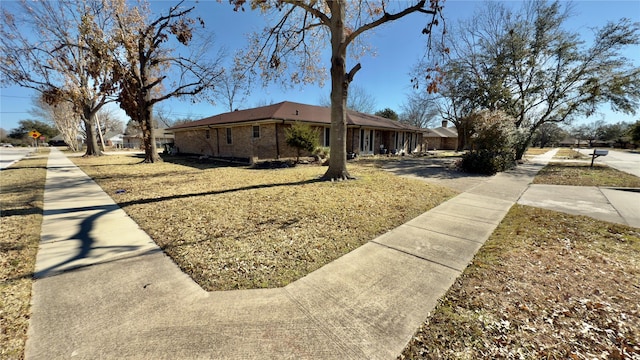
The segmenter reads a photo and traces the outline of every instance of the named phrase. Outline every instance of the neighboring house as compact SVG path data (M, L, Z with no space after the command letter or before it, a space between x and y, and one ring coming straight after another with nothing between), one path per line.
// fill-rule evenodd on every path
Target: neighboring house
M585 139L579 139L572 137L567 137L558 143L560 147L580 148L593 146L604 147L608 147L611 145L608 143L603 143L599 141L591 141L591 146L589 140Z
M559 142L559 146L562 147L569 147L573 148L574 147L578 147L578 141L576 138L572 137L567 137L565 138ZM588 142L583 140L582 142L588 143Z
M161 149L168 145L171 146L174 142L174 137L173 133L169 131L165 128L160 128L158 129L153 129L153 133L155 138L157 148ZM123 134L123 148L129 148L140 149L143 145L142 132L139 132L135 134Z
M67 146L66 141L65 143L63 135L60 134L50 139L49 140L48 142L50 146Z
M432 129L425 129L423 136L423 140L426 148L430 150L457 150L458 135L455 127L447 127L447 122L448 121L444 120L441 127L436 128Z
M68 144L64 141L64 137L60 134L52 138L48 141L49 145L54 146L68 146ZM76 146L77 148L81 148L84 143L84 136L80 134L78 134L76 140Z
M329 147L331 118L330 108L290 102L283 102L276 104L250 109L224 113L188 123L175 126L168 129L174 133L177 152L204 155L215 157L244 159L250 161L296 157L296 150L286 144L285 129L295 122L305 123L317 129L321 146ZM347 124L346 145L348 153L366 155L392 153L401 154L422 151L422 129L381 117L347 110Z
M103 137L104 142L106 146L110 146L116 148L123 148L124 142L124 135L120 133L114 132L110 131L112 132L107 132Z

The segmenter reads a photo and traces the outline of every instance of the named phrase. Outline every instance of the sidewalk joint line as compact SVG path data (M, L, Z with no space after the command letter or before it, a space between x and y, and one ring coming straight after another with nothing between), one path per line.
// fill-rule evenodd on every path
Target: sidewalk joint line
M430 212L439 215L441 215L457 219L474 221L487 224L496 225L496 224L488 220L475 218L476 217L467 216L463 216L456 214L455 215L450 213L451 212L437 210L437 208L433 208ZM506 211L502 218L498 221L498 225L499 224L501 220L506 215Z
M407 251L394 247L384 244L377 242L376 240L372 240L371 242L377 245L411 256L419 259L442 266L455 271L461 274L464 269L458 269L448 265L432 260L416 254L411 253ZM472 256L470 260L474 258Z
M408 226L417 229L430 232L437 234L443 235L454 238L471 242L480 244L484 244L485 241L480 241L466 238L449 234L429 229L428 229L414 225L408 224L404 224L400 226ZM490 225L495 225L497 228L497 224L492 224ZM375 241L375 238L374 240L371 241Z

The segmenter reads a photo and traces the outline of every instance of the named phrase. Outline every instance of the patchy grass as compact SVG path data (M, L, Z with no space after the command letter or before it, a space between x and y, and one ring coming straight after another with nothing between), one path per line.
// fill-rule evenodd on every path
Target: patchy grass
M552 150L554 148L543 147L545 148L533 147L529 147L526 152L525 155L528 156L535 156L544 154L547 152Z
M592 169L589 163L550 163L538 173L533 182L533 183L538 184L567 185L582 186L605 186L628 187L640 187L640 178L601 164L595 164Z
M0 359L18 359L23 358L30 314L32 279L40 236L43 206L43 199L48 149L41 149L38 154L22 160L0 173L0 219L2 230L0 234L0 310Z
M130 155L114 155L100 158L73 158L74 162L95 180L156 242L187 273L206 290L222 290L279 287L291 282L358 247L379 235L434 207L455 194L452 190L418 181L396 177L367 164L350 164L349 171L359 180L340 182L320 182L316 180L327 170L323 166L298 166L293 168L256 170L245 167L231 167L193 161L185 158L166 158L172 161L158 164L139 164L141 159Z
M589 157L581 153L570 148L560 148L554 157L556 159L586 159Z
M474 359L478 358L527 359L640 359L640 233L638 229L599 221L586 217L569 215L546 210L516 205L511 210L462 275L451 288L402 353L399 359Z

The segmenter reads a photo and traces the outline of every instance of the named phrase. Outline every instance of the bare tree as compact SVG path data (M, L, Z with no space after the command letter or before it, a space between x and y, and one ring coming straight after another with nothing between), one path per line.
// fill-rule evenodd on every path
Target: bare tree
M34 116L39 117L53 124L63 138L63 140L71 151L78 151L79 149L78 139L80 135L82 121L77 113L73 112L73 105L68 102L58 104L54 106L47 103L41 98L34 101L34 105L30 112Z
M434 97L425 92L411 92L407 97L405 101L401 106L402 111L400 115L400 121L420 128L426 128L433 125L435 121L439 118L438 106Z
M122 120L118 116L115 109L107 108L102 108L99 112L100 127L103 135L109 132L123 133L124 128L124 124Z
M11 13L7 8L3 8L2 14L0 71L3 75L2 82L33 89L42 94L42 99L52 105L69 103L85 124L87 131L87 144L86 155L100 155L94 131L96 114L107 102L114 100L110 96L116 88L111 77L111 57L105 55L115 46L108 32L111 27L111 13L108 2L101 0L84 0L80 1L60 0L61 1L21 2L15 13Z
M570 15L570 10L559 1L526 1L520 10L514 12L500 3L492 3L473 18L462 24L459 31L451 41L452 57L445 66L446 76L444 93L450 102L447 106L450 114L460 111L462 116L481 109L502 110L512 116L519 134L519 140L514 144L517 159L521 159L537 129L545 123L569 124L575 118L594 115L599 105L609 103L613 110L634 114L640 103L640 69L622 55L622 50L629 46L640 44L640 23L634 23L627 19L610 22L602 28L594 30L594 41L586 47L579 34L567 31L564 25Z
M317 62L323 45L330 45L331 51L330 71L331 85L331 126L330 147L331 155L327 172L323 175L323 179L351 179L346 166L346 137L347 131L346 118L347 102L350 85L361 66L358 62L347 72L347 53L356 58L363 53L363 36L384 24L401 19L413 13L420 13L429 15L423 33L430 34L432 27L438 23L442 8L439 0L430 0L412 1L408 7L406 2L373 1L261 0L253 0L249 2L252 8L258 8L277 19L260 34L256 34L251 38L246 58L249 65L259 65L264 80L283 79L284 74L288 75L286 81L291 84L322 82L327 71ZM243 0L231 0L237 11L249 1Z
M117 5L117 37L122 46L122 55L116 58L121 60L116 68L120 89L118 100L122 109L139 124L142 131L145 154L145 162L151 163L161 161L157 152L153 130L154 126L153 113L153 106L167 99L196 95L210 88L222 73L219 66L221 53L213 57L205 52L213 46L212 37L200 38L202 43L191 46L187 46L197 39L198 29L205 27L202 19L188 17L195 7L183 8L182 1L168 9L165 14L153 16L148 3L142 1L131 8L125 0L118 0ZM181 51L177 50L179 45L183 45Z
M216 100L222 102L227 107L230 112L239 109L245 102L250 92L251 84L251 77L247 73L247 69L243 69L236 61L234 65L223 70L222 74L219 77L216 85L213 89L213 95ZM241 55L240 53L235 56L237 60Z
M347 97L347 104L346 102L347 109L363 113L370 114L374 113L377 105L377 101L372 94L362 87L354 84L350 86L349 91ZM331 96L327 96L320 100L320 106L331 107Z
M124 125L122 121L118 119L114 113L113 109L102 108L96 115L96 131L100 145L103 151L106 149L105 144L105 136L110 132L115 132L119 133L123 131Z

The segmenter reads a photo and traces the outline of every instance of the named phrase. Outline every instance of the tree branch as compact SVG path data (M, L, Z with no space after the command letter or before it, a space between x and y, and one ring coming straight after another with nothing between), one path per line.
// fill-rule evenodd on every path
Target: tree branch
M361 64L359 63L358 63L347 73L346 80L346 81L350 83L353 79L355 75L361 68Z
M282 0L282 2L301 8L305 11L320 19L323 25L327 25L328 26L330 22L330 18L325 14L319 10L301 1L297 0ZM316 3L321 3L320 1Z
M345 48L349 44L362 33L385 23L399 19L405 16L415 12L419 12L427 14L434 16L438 13L437 9L430 10L424 9L425 3L426 5L426 0L421 0L413 6L407 8L400 12L394 14L390 14L385 12L383 16L369 23L363 25L347 36L344 43Z

